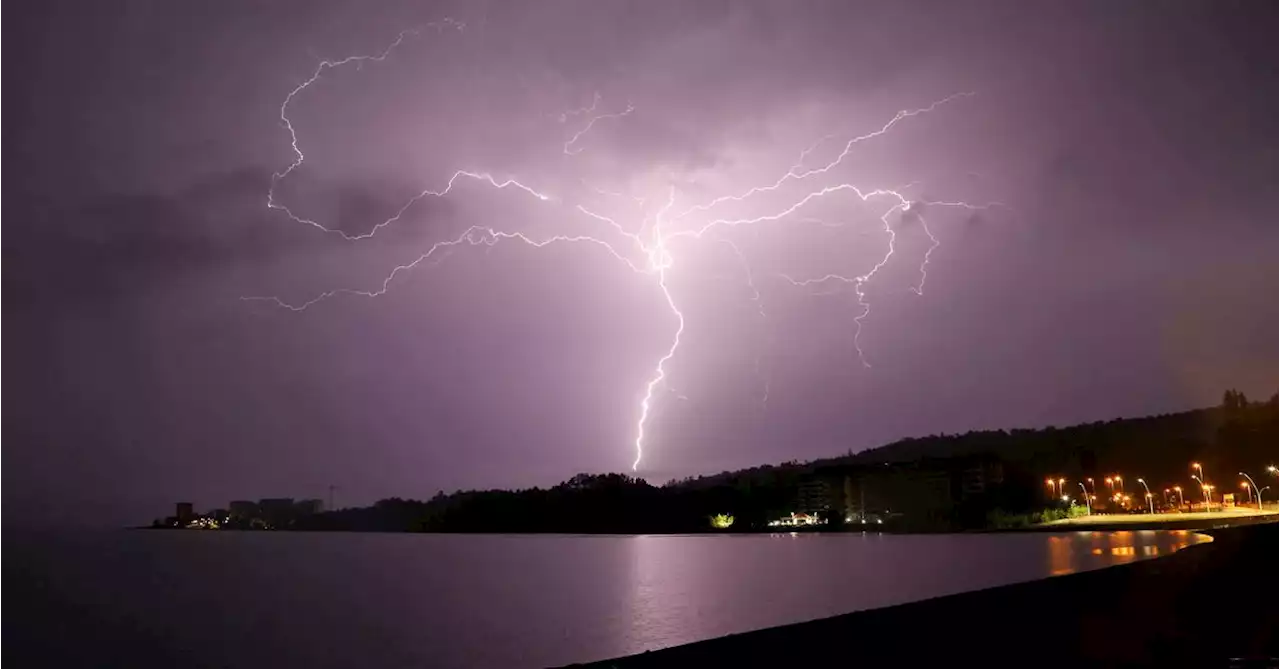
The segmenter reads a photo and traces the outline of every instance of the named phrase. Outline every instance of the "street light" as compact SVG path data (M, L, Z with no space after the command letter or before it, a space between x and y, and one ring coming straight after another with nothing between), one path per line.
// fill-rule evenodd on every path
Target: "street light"
M1257 491L1257 487L1256 484L1250 476L1246 472L1241 471L1238 475L1245 477L1248 481L1249 484L1253 486L1254 490ZM1262 508L1262 503L1261 498L1260 491L1258 491L1257 498L1257 502L1259 510L1263 509ZM1245 487L1248 491L1248 486L1242 483L1242 487Z
M1192 478L1198 482L1202 490L1202 498L1204 499L1206 507L1206 513L1209 509L1208 491L1207 487L1204 481L1198 476L1192 474Z
M1049 489L1049 495L1052 497L1054 494L1054 486L1055 484L1053 480L1048 477L1045 482Z
M1120 492L1123 494L1124 490L1123 482L1123 478L1117 473L1115 476L1116 483Z
M1063 486L1065 483L1065 478L1059 478L1057 482L1058 486L1058 495L1064 495Z
M1079 483L1086 502L1087 514L1092 515L1090 496L1088 491L1085 487L1084 483L1080 482ZM1088 479L1091 481L1093 479Z
M1278 470L1276 466L1272 465L1268 465L1266 468L1267 472L1274 475L1278 475Z
M1090 477L1085 480L1089 483L1090 493L1096 493L1096 486L1093 478Z
M1107 477L1105 480L1109 488L1109 489L1114 490L1114 478L1112 477Z
M1178 494L1179 502L1179 508L1185 505L1185 501L1182 494L1182 489L1180 486L1176 486L1172 489Z
M1153 504L1152 495L1148 486L1143 478L1138 478L1137 481L1142 484L1146 492L1146 497L1148 501L1149 505L1149 512L1154 515L1154 509Z

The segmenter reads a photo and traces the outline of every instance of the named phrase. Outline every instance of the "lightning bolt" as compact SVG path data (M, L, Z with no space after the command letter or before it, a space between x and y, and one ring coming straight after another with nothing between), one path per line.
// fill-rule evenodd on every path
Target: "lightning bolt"
M424 29L411 29L400 32L394 41L377 54L351 56L338 60L323 59L317 65L311 76L288 93L279 109L279 120L289 135L291 149L294 155L292 162L283 170L273 173L267 197L267 208L282 211L295 222L308 225L329 233L336 233L349 240L371 237L381 228L398 220L416 202L429 195L442 197L450 191L458 178L463 177L485 181L497 187L516 186L535 194L531 189L513 181L497 183L491 175L460 170L451 177L442 191L425 190L407 203L389 219L375 226L369 233L352 236L340 230L329 228L313 220L298 216L289 207L277 201L276 192L278 185L305 162L305 156L300 147L298 134L288 114L289 108L295 98L318 81L327 71L353 65L360 69L365 63L382 63L409 38L419 36ZM440 33L450 29L461 32L466 26L461 22L447 18L440 21L427 24L426 29L433 29Z
M846 143L840 154L833 160L821 167L805 171L802 166L809 154L821 144L825 138L816 142L803 152L795 165L773 183L764 186L754 187L739 195L727 195L716 198L706 203L694 206L674 218L679 219L696 212L705 211L725 202L734 201L740 202L755 194L776 191L789 181L806 179L812 176L826 174L840 165L857 144L886 134L898 123L904 119L931 112L940 107L956 100L976 96L975 92L960 92L936 101L925 107L900 111L879 129L850 139Z
M980 209L1003 204L973 205L962 202L921 202L914 204L901 193L913 184L893 189L864 189L849 183L826 185L808 193L773 212L746 218L713 218L699 222L692 220L727 202L743 202L757 195L779 191L784 185L833 173L858 144L885 134L902 121L975 94L964 91L936 101L925 107L900 111L875 131L847 139L838 156L819 167L805 168L810 156L823 144L836 138L826 134L800 153L798 160L773 182L692 205L673 215L678 193L674 185L669 186L665 203L650 217L642 218L638 232L630 232L620 222L575 203L568 210L600 224L623 244L593 234L553 235L537 238L524 233L476 225L447 240L437 242L411 262L394 267L374 289L334 288L297 303L274 296L247 296L241 300L266 302L290 311L303 311L321 302L344 295L374 298L387 294L397 276L443 259L458 247L492 246L502 242L517 242L534 249L556 244L582 244L602 249L633 272L652 277L677 325L670 341L644 386L635 428L633 470L638 470L644 456L658 389L668 382L669 364L677 355L687 321L673 294L670 280L675 257L670 243L680 240L695 242L715 231L714 237L729 246L740 261L753 302L763 323L767 318L749 261L738 245L725 234L739 227L775 223L795 217L795 223L827 223L796 214L813 201L838 193L851 193L863 202L888 198L891 206L879 217L888 238L887 252L873 267L859 275L828 274L817 278L797 279L784 274L781 278L798 287L829 284L852 285L859 306L853 343L863 364L867 364L860 342L863 321L870 312L863 288L894 256L896 233L888 218L895 212L916 213L932 243L920 266L921 281L910 290L923 293L929 257L940 243L914 209L918 205ZM392 216L372 226L367 233L351 234L299 215L277 199L277 187L306 161L289 110L295 99L329 72L340 67L382 63L409 38L418 36L422 29L401 32L386 48L374 54L320 61L310 77L290 91L280 106L279 118L288 135L294 159L286 167L272 176L266 202L269 209L283 212L290 219L353 242L367 239L403 217L418 202L427 197L445 198L464 180L499 190L514 189L528 195L532 201L549 206L568 205L561 199L512 178L501 179L484 170L455 170L442 187L423 190L403 204ZM562 124L579 117L587 120L562 146L562 154L575 157L583 150L580 143L601 120L627 118L636 108L629 102L622 111L600 113L601 95L593 94L591 105L567 111L555 116ZM596 194L630 199L643 210L645 199L598 188L583 180L583 185ZM442 34L447 30L463 30L464 24L448 19L426 26ZM770 381L766 380L762 402L767 404ZM687 398L671 389L678 399ZM755 366L760 373L759 354Z
M669 189L668 201L655 215L655 222L653 228L654 246L649 254L651 266L656 267L658 272L658 284L669 308L677 317L678 325L668 352L657 363L655 373L646 385L634 442L636 456L632 466L633 471L637 471L644 454L644 439L647 425L651 412L654 390L666 377L666 363L676 355L685 326L685 316L676 304L668 284L668 271L672 263L672 259L666 245L666 239L661 235L662 217L674 205L675 191L674 186Z
M576 143L594 127L597 122L603 119L620 118L630 115L634 110L634 106L629 102L624 110L616 113L592 114L599 102L598 93L591 107L575 112L566 112L570 114L581 112L589 115L589 121L563 145L563 154L571 156L579 154L583 149L573 147Z
M581 115L589 115L596 111L601 100L600 94L596 91L593 95L592 102L590 106L565 111L558 115L558 119L560 123L566 123L570 118Z

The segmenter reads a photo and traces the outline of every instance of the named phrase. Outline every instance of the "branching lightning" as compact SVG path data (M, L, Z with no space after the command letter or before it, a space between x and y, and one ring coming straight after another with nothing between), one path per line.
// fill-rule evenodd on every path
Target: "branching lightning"
M563 146L563 153L569 157L581 153L583 149L573 146L584 136L591 131L597 122L603 119L621 118L629 115L635 111L634 106L630 103L621 111L613 113L595 114L595 110L600 100L597 94L592 105L587 108L566 113L566 115L574 115L579 113L586 114L589 119L586 124L571 137Z
M643 387L635 429L633 471L640 468L655 407L657 389L667 382L670 364L678 352L687 321L672 292L671 271L676 261L672 243L693 243L708 237L728 245L740 262L753 303L762 322L767 318L754 273L743 250L725 234L741 226L755 226L789 220L796 223L825 222L797 215L807 204L835 193L851 193L861 201L888 200L889 206L879 218L887 237L887 253L869 270L857 275L829 274L814 278L780 277L794 286L851 285L859 307L852 340L860 361L869 367L860 343L863 321L871 311L863 289L895 254L896 231L889 218L895 213L916 216L931 243L920 264L920 282L909 290L923 295L930 255L941 244L917 209L920 205L984 209L1001 204L972 205L962 202L911 201L901 193L909 187L863 189L851 183L828 184L812 190L776 210L743 218L713 218L710 213L722 203L744 203L761 194L782 192L784 186L832 175L858 144L886 134L900 122L975 94L968 92L957 93L920 108L900 111L877 130L848 139L837 157L816 168L804 166L814 152L836 135L825 135L801 152L797 161L773 182L687 206L673 215L679 194L675 185L668 186L664 204L635 231L582 204L571 204L513 178L500 179L485 170L457 169L441 187L422 190L391 215L362 234L351 234L295 213L277 198L277 187L304 163L305 157L289 111L295 99L332 69L386 61L393 51L422 30L404 31L381 52L335 60L321 60L309 78L290 91L280 106L279 118L288 135L294 158L286 168L272 175L266 206L284 213L291 220L352 241L371 238L406 214L418 202L427 197L445 198L464 180L497 190L513 189L529 195L529 201L549 206L568 206L568 211L605 226L608 235L587 234L535 237L525 233L475 225L451 239L435 243L412 262L394 267L374 289L335 288L298 303L272 296L240 298L267 302L291 311L303 311L323 301L344 295L374 298L385 294L399 275L442 258L452 250L470 246L493 246L501 242L520 242L533 249L559 243L585 244L602 249L632 271L652 278L677 324L670 343ZM597 92L589 106L566 111L554 117L563 125L576 120L580 125L562 146L563 156L575 157L585 150L583 140L601 120L626 118L637 110L629 101L620 111L600 112L603 100ZM583 180L583 185L596 194L627 199L643 213L646 198L596 187ZM427 26L439 32L464 30L463 24L449 19ZM769 382L766 378L762 403L768 403ZM760 372L759 353L755 368Z

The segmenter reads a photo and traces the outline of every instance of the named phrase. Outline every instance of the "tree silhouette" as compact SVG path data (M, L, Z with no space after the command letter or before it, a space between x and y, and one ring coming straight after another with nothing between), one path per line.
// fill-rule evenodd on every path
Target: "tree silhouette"
M639 478L619 473L580 473L548 489L438 492L427 502L389 497L369 507L336 510L303 518L291 529L395 531L637 533L708 531L708 518L732 517L734 530L766 529L768 522L794 510L802 481L814 477L838 477L891 463L907 463L923 468L945 469L973 457L1002 463L1003 480L980 495L957 503L949 520L955 527L980 526L1002 513L1034 512L1044 503L1043 482L1046 475L1097 479L1116 472L1170 485L1187 480L1186 463L1203 460L1213 471L1247 471L1274 460L1277 439L1277 396L1268 402L1250 404L1241 391L1226 390L1220 407L1158 416L1090 423L1061 428L1001 430L905 439L871 450L804 463L792 462L671 481L658 488ZM829 516L839 525L844 510L834 506Z

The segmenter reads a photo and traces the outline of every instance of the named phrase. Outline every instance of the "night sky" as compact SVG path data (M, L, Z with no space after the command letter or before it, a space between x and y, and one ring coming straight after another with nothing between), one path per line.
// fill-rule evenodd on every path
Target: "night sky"
M1262 397L1277 391L1276 5L1268 2L1010 2L762 3L671 2L423 3L29 3L11 8L5 109L4 351L8 353L3 410L5 518L144 522L186 499L205 507L268 496L321 497L335 484L340 505L465 488L550 485L581 471L630 471L642 397L679 325L660 284L686 319L679 347L654 389L640 474L654 480L859 450L901 437L1138 416L1214 404L1228 386ZM241 297L272 296L295 306L337 288L377 291L390 271L473 226L538 240L588 235L597 240L531 245L518 239L443 248L373 298L341 293L298 312ZM280 104L326 60L379 52L414 27L384 60L326 69L287 108L306 161L275 185L275 200L332 233L267 207L272 177L295 161ZM880 129L897 113L970 91L854 146L834 168L704 212L682 211L833 162L848 140ZM776 220L663 237L713 223L777 215L813 192L842 184L899 189L911 204L835 190ZM458 169L516 180L550 198L463 177L445 197L425 196L370 238L359 240L425 189L441 191ZM894 255L860 288L869 307L857 345L858 284L792 284L830 274L865 276L888 252L882 214L894 233ZM1005 203L976 210L924 202Z

